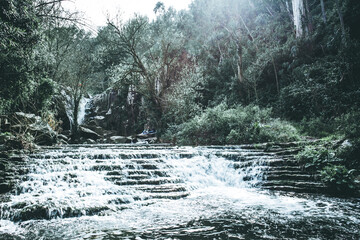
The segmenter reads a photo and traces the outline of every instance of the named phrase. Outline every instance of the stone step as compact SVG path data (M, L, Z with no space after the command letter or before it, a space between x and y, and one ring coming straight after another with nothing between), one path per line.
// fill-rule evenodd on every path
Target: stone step
M307 188L311 189L324 188L325 186L323 183L319 182L305 181L287 180L271 180L267 181L267 180L262 183L262 186L268 186L266 187L277 186L290 186Z
M288 166L284 165L286 166L272 166L272 167L267 170L269 171L301 171L301 172L303 171L301 166Z
M185 185L181 184L182 183L176 184L175 184L169 183L171 184L153 185L147 185L135 186L135 189L140 190L147 192L157 193L174 192L182 192L186 191Z
M296 175L303 174L312 175L300 170L278 170L270 168L268 169L263 172L266 175L284 175L282 174L289 175L293 175L291 174Z
M150 196L151 198L158 199L171 199L175 200L176 199L180 199L188 196L190 194L187 192L172 192L167 194L161 193L151 193Z
M262 186L261 188L263 189L275 191L296 192L299 193L325 193L327 192L327 188L323 187L314 188L302 187L287 185L283 185L281 186Z
M279 180L288 180L311 181L315 181L315 176L307 174L264 174L264 178L266 181Z
M77 159L89 159L93 160L112 159L145 159L158 158L162 156L162 154L158 153L159 154L151 153L133 153L135 154L127 153L119 153L105 154L96 153L92 154L86 153L73 153L73 152L70 154L66 153L52 154L33 154L29 155L30 160L31 159L41 160L48 159L62 159L66 158Z
M115 164L117 165L94 165L90 167L89 168L90 171L109 171L122 170L141 170L139 169L153 170L158 169L158 166L154 164L141 164L137 165L131 164L119 164L121 165Z
M271 154L267 155L263 154L255 155L240 155L242 154L235 155L219 154L218 157L223 157L226 159L231 160L235 162L239 162L256 161L260 160L265 161L271 159L273 159L275 155Z
M274 159L270 160L266 162L268 166L272 166L270 167L277 166L299 166L299 164L297 160L291 160L277 159Z
M123 180L119 180L115 178L112 179L116 185L122 185L120 186L127 185L159 185L169 183L182 183L182 180L177 178L160 177L158 178L149 179L137 180L133 180L127 179Z

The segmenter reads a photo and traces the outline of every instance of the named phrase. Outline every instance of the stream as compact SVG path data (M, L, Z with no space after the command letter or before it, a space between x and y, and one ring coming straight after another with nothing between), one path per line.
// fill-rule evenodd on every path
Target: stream
M43 240L86 239L260 239L360 239L360 200L353 198L336 198L313 194L305 194L266 190L261 187L265 170L270 167L268 162L276 157L269 154L265 156L261 151L245 149L240 146L214 147L172 147L164 145L71 145L59 148L48 148L39 153L28 155L26 160L18 167L26 170L14 191L0 195L0 240L19 239Z

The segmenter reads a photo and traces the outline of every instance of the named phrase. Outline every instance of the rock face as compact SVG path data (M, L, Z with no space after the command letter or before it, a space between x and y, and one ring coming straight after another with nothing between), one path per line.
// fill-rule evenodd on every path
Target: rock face
M28 169L26 167L26 163L27 157L24 155L14 155L10 157L7 154L3 153L0 157L0 194L3 194L8 192L13 191L17 183L24 175L28 173Z
M141 123L141 129L136 129L136 126L140 126L139 121L139 110L135 102L140 101L138 100L136 94L133 94L130 102L128 92L122 92L119 90L109 89L103 93L93 96L87 106L85 113L85 120L81 127L90 130L98 135L97 137L93 132L91 136L85 133L80 134L80 142L83 142L87 139L92 139L102 143L133 143L137 142L137 139L142 138L144 143L155 142L158 140L154 140L155 134L148 134L135 137L134 133L138 131L143 131ZM127 137L132 135L134 137Z
M115 135L128 136L132 134L137 131L133 128L139 120L139 112L138 105L134 103L140 101L138 97L134 95L129 102L128 92L119 90L109 89L103 93L94 96L91 101L85 120L85 124L89 126L89 125L103 128L104 130L111 131L115 132Z
M97 95L93 97L91 107L88 113L88 117L84 120L93 121L95 122L91 124L102 128L106 130L112 130L116 131L120 130L122 125L121 112L120 106L123 104L120 101L120 92L113 90L109 90L105 92Z
M34 143L40 145L51 145L57 142L57 133L45 122L38 116L36 116L33 114L28 114L21 112L17 112L10 117L11 127L10 127L12 131L21 134L19 135L24 135L28 134L34 138Z
M56 119L60 120L62 124L61 123L61 128L65 131L71 130L71 126L73 123L73 114L72 110L74 106L73 107L73 102L70 96L71 89L63 89L58 95L54 96L55 107L57 112Z
M83 138L88 139L96 140L100 138L100 135L93 131L89 129L82 126L80 126L79 129L79 136Z

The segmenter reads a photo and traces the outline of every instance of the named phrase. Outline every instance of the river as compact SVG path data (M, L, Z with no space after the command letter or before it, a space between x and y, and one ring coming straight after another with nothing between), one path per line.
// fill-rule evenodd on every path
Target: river
M19 182L15 190L1 196L0 215L0 239L29 239L33 240L62 239L238 239L360 239L360 200L352 198L336 198L322 195L263 190L261 186L264 179L264 171L271 166L267 163L276 157L270 154L265 155L259 151L234 146L224 147L173 147L161 145L134 145L76 145L59 148L48 148L39 153L29 155L21 166L26 172Z

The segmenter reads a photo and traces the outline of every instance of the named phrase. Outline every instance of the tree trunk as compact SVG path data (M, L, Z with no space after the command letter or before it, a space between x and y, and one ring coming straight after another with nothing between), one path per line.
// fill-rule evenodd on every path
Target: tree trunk
M275 62L273 57L272 56L272 61L275 77L276 81L277 93L279 94L280 91L279 86L278 76L276 67Z
M238 42L237 45L237 49L238 59L237 63L238 73L238 77L239 83L243 83L244 81L242 65L242 48L240 44Z
M336 0L336 2L337 10L341 26L341 29L343 38L344 38L346 34L345 31L345 26L342 11L341 13L341 8L339 0Z
M325 24L327 21L325 9L324 0L320 0L321 7L322 13L322 17Z
M298 38L303 36L303 27L302 20L304 16L304 7L303 0L292 0L292 4L294 20L294 24L296 33L296 37Z
M313 24L312 15L311 14L309 5L308 0L303 0L305 1L306 15L307 23L307 27L309 35L311 35L313 32L314 26L313 28Z
M287 9L286 10L290 19L290 21L293 21L294 17L293 19L293 14L292 14L290 9L288 0L286 0L285 3L285 7L283 7Z

